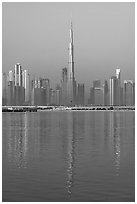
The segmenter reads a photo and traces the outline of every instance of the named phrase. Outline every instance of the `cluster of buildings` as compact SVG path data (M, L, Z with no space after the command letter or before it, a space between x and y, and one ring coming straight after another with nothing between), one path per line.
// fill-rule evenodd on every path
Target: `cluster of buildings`
M116 69L115 76L112 76L109 81L105 80L103 86L100 80L94 80L93 85L90 89L89 97L87 103L85 100L85 88L84 84L77 83L74 74L74 51L73 32L72 21L71 24L70 33L69 54L69 62L68 69L63 67L62 74L61 83L56 86L54 91L50 86L50 80L46 78L41 77L37 79L31 79L28 70L23 70L23 69L20 63L17 63L14 68L14 70L10 70L7 74L3 72L3 77L2 82L3 80L2 95L2 105L13 106L20 106L27 105L38 106L57 105L72 106L97 105L102 106L100 105L123 106L121 105L130 106L135 106L135 83L131 80L124 80L124 84L122 88L121 79L121 69Z
M99 80L97 80L93 81L93 85L90 89L90 96L88 102L88 104L97 105L102 105L107 106L105 105L116 106L134 106L135 104L135 83L131 80L124 80L124 82L122 86L121 79L121 71L120 69L116 69L115 74L115 76L112 76L109 81L109 83L105 80L103 85L101 85L101 81Z

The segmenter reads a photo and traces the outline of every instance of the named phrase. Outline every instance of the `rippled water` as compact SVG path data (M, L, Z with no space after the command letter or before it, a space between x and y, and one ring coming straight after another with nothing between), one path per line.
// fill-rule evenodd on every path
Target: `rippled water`
M134 181L135 177L135 126L135 113L131 111L124 112L120 111L110 112L105 111L73 112L58 112L47 111L32 113L3 113L3 173L3 184L2 188L3 194L3 201L33 201L97 201L135 201L135 185Z

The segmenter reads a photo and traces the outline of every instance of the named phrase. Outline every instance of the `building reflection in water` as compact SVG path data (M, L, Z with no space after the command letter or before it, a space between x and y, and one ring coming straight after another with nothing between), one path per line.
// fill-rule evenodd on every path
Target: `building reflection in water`
M69 112L68 115L68 122L67 120L68 126L68 131L67 138L68 142L67 149L67 164L68 162L67 170L67 185L68 197L71 197L72 187L74 180L73 176L74 172L73 173L74 169L75 160L74 156L75 146L75 126L76 122L75 119L76 121L75 115L76 117L75 113Z
M14 117L12 112L12 115L9 115L9 123L8 128L9 126L8 141L8 156L9 160L15 164L20 168L26 168L27 166L27 160L28 142L28 114L30 113L15 113Z
M110 143L109 132L109 112L105 111L103 112L104 116L104 120L103 118L104 122L104 150L105 152L109 152Z
M120 168L120 113L119 111L113 112L114 111L110 112L110 126L112 141L113 146L114 162L116 174L116 176L119 176Z

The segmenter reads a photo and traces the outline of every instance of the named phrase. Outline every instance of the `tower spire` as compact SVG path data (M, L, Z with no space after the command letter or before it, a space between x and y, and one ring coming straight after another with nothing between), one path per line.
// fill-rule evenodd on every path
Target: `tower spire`
M72 20L71 18L70 25L70 36L69 51L69 62L68 77L68 96L69 104L72 104L70 105L74 104L74 52L73 37L73 27Z

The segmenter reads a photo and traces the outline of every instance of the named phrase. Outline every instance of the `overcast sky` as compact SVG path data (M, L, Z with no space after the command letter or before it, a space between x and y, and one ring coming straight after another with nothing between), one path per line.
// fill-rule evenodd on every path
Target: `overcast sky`
M134 3L83 3L48 3L3 3L2 14L2 65L3 71L7 72L11 69L14 69L14 65L18 62L20 62L23 68L29 70L32 77L35 76L41 76L50 78L52 86L54 87L56 83L60 82L62 67L68 67L68 53L69 39L70 17L72 12L73 27L74 31L74 49L75 77L78 83L85 83L88 87L92 85L92 81L96 79L107 80L113 75L115 75L115 70L118 66L121 70L122 80L127 79L134 79L135 71L135 12Z

